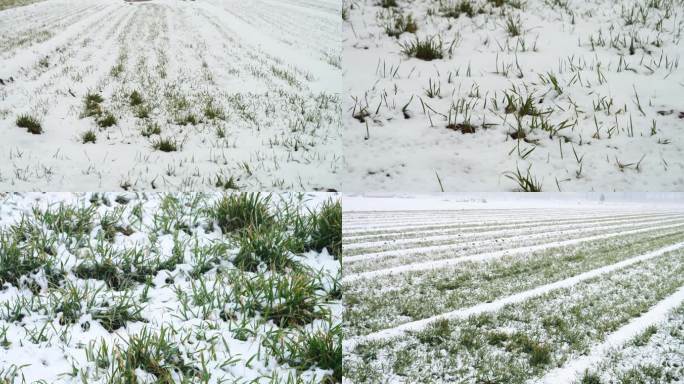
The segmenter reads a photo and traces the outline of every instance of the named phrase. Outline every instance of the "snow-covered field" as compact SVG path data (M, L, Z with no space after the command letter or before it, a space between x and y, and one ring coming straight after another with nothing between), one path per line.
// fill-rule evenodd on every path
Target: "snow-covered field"
M342 352L341 255L341 208L337 195L158 194L126 192L98 194L0 194L0 383L332 383L341 381Z
M135 2L99 0L48 0L0 11L0 190L67 190L71 191L240 189L245 190L317 190L338 189L341 161L341 87L340 4L334 0L251 0L158 0ZM31 1L8 1L17 6Z
M557 202L519 208L513 203L481 204L469 209L439 209L455 203L423 199L425 210L361 210L384 204L372 198L355 197L348 208L346 202L343 222L344 274L342 281L344 313L344 382L358 383L680 383L684 374L684 347L682 335L682 309L684 305L684 206L652 204L610 204Z
M683 54L684 0L345 0L343 7L343 66L346 96L344 102L345 191L511 191L516 190L575 191L684 191L684 104L684 68L679 64Z

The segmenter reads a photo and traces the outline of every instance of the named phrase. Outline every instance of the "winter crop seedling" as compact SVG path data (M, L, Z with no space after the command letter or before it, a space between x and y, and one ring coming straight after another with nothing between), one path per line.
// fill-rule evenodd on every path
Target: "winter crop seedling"
M84 144L89 143L95 143L97 138L95 131L91 130L87 130L89 131L84 132L81 137L82 141Z
M25 114L17 117L16 122L16 126L27 129L27 131L33 134L41 134L43 131L41 124L37 119L29 115Z
M235 265L244 270L251 271L256 271L259 266L264 263L268 268L281 271L292 263L289 254L289 239L280 229L271 226L262 225L257 227L249 227L241 233L238 239L240 246L240 251L237 255L234 261Z
M129 104L132 106L137 106L141 105L145 102L144 101L141 94L136 90L132 92L131 93L129 97Z
M242 193L238 194L228 194L221 198L211 209L209 213L217 222L222 231L226 233L248 229L262 226L267 227L273 222L273 217L269 210L268 205L270 201L270 197L257 193Z
M117 120L115 116L110 112L105 112L101 117L97 119L97 123L99 127L104 128L110 127L116 124Z
M400 44L402 53L410 57L414 57L421 60L429 61L443 59L444 53L442 42L434 38L421 39L417 37L412 41L410 40Z
M157 140L153 142L152 147L163 152L174 152L178 150L178 146L177 142L173 139L169 138L158 138Z
M462 0L440 1L417 0L388 3L379 0L349 4L348 21L343 23L343 47L354 68L344 74L349 89L343 118L349 120L345 136L359 138L348 159L352 173L347 178L354 189L401 190L426 188L436 192L450 185L435 183L435 173L443 180L467 180L488 190L508 190L519 187L515 179L500 180L521 158L534 167L537 178L557 180L557 188L565 190L600 190L627 189L635 183L676 184L671 162L681 162L677 143L671 117L678 112L661 93L652 92L653 83L677 93L670 81L679 69L675 57L681 56L677 27L670 23L684 14L675 1L666 0L652 7L649 0L640 0L628 5L605 4L595 9L585 0L572 4L564 1ZM648 148L650 152L666 151L661 160L647 157L641 166L668 169L661 174L650 172L615 174L615 151L626 153L617 157L637 160L643 152L634 155L634 148ZM408 163L403 156L387 155L380 166L368 157L388 147L410 147L421 161ZM472 166L443 168L445 163L432 157L443 158L454 164L470 164L482 148L498 159L493 169L481 161ZM568 153L567 143L583 150L586 160L580 170ZM440 126L467 133L476 127L474 136L446 135ZM504 135L513 133L518 142L513 150ZM595 23L614 27L588 28ZM360 63L373 63L371 69Z
M341 257L342 245L342 208L340 202L330 200L325 202L317 213L312 213L311 218L312 222L311 227L311 241L308 247L320 251L325 248L330 253L337 257Z
M100 105L104 100L100 94L96 93L88 93L84 98L84 108L83 115L84 117L99 116L103 113Z
M307 5L314 13L289 8L281 12L270 6L251 4L234 9L244 17L254 17L257 34L241 31L236 37L228 26L224 4L212 4L209 9L199 9L200 3L192 1L191 10L178 3L167 8L141 6L126 8L127 2L108 8L97 18L95 6L86 0L75 0L62 7L36 0L5 0L0 7L3 20L12 20L2 44L0 128L21 127L5 137L12 152L0 168L0 182L8 190L113 190L213 191L225 189L213 183L217 174L232 176L244 187L253 190L289 190L294 191L339 190L338 170L343 159L330 148L340 148L342 97L335 85L341 78L343 57L339 37L340 16L358 11L348 2L342 7ZM168 144L152 145L160 132L176 141L175 151ZM275 47L246 44L252 38L274 40ZM36 136L28 146L23 128ZM398 1L385 1L388 10L396 10ZM409 22L396 24L409 30L417 24ZM130 153L113 161L112 153ZM70 30L72 25L83 25L79 33ZM189 19L182 15L186 10L197 16ZM48 50L33 49L48 44Z
M341 304L341 262L328 252L341 247L341 206L334 196L316 196L314 202L304 195L237 193L200 193L159 194L113 193L12 195L2 202L3 224L0 228L0 285L4 287L3 294L16 296L0 304L0 358L16 361L17 373L35 381L63 382L63 367L44 366L40 371L27 371L28 363L40 364L40 355L24 353L10 354L34 346L57 345L62 356L71 362L68 375L87 382L132 383L143 377L162 383L241 380L248 377L269 382L281 377L298 382L341 383L341 316L337 309ZM260 347L235 354L236 350L254 341ZM224 370L230 367L238 369L235 374ZM18 342L14 328L21 329Z

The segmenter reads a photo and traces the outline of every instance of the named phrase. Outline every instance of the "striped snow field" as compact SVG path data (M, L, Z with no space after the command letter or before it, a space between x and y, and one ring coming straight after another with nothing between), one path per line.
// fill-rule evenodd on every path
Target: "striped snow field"
M516 228L524 228L540 226L581 223L586 223L588 224L620 219L629 220L657 218L680 217L675 214L657 214L653 215L616 215L604 216L588 219L585 217L570 219L554 219L499 222L492 224L474 224L452 223L441 225L426 225L414 227L397 228L371 233L367 232L357 235L346 233L343 239L343 244L352 244L364 241L371 241L368 239L379 239L412 236L417 236L436 232L441 233L445 232L458 231L468 232L472 231L505 229Z
M567 246L595 240L604 239L631 234L635 234L654 230L655 229L662 230L672 228L681 228L683 224L679 223L651 228L644 228L627 231L621 231L604 234L566 240L556 241L535 245L484 253L456 258L449 258L421 263L416 263L367 272L345 275L342 280L345 283L361 279L373 278L379 276L397 274L404 272L435 269L468 261L481 261L506 255L522 254L551 248ZM422 247L420 251L434 251L442 249L448 249L449 246ZM411 252L417 251L412 248ZM401 254L400 250L397 254Z
M416 220L411 221L401 220L394 220L382 225L369 225L351 226L343 223L343 233L347 236L361 236L371 234L377 234L386 232L391 233L400 230L404 230L434 228L439 228L443 226L484 226L494 227L498 225L523 224L529 224L539 222L559 221L557 220L568 221L573 220L577 222L588 221L596 219L618 217L615 215L599 215L586 212L583 214L571 214L565 215L551 214L538 217L533 217L517 215L509 217L504 217L491 220L476 217L470 218L451 219L431 218L429 216ZM627 217L654 216L671 216L674 214L660 213L648 215L623 215Z
M661 219L652 219L639 221L629 218L627 219L619 219L569 224L549 225L544 226L538 225L520 227L516 227L511 229L496 229L465 232L450 232L446 234L430 235L427 233L422 237L362 242L347 244L344 248L347 252L351 250L383 247L383 248L399 246L408 244L428 242L437 242L448 240L466 241L472 238L491 236L496 236L500 238L523 235L527 236L544 233L575 230L582 231L589 231L601 228L619 228L621 224L630 227L661 222ZM587 224L597 224L596 226L587 228ZM350 257L346 259L350 262Z
M418 331L439 320L448 319L466 318L480 313L497 311L507 305L521 302L530 298L542 295L553 290L570 287L580 282L630 266L639 262L654 258L678 249L684 248L684 242L674 244L606 266L582 273L572 277L552 283L540 286L533 289L507 296L488 303L484 303L412 322L402 324L396 327L386 329L366 335L345 340L345 348L351 348L360 342L395 337L409 331Z
M684 302L684 287L681 288L654 306L647 312L633 319L627 324L608 336L604 341L592 347L588 354L569 361L562 366L550 371L537 382L541 384L573 384L580 380L582 374L587 370L607 356L612 349L620 347L650 327L662 322L670 311L676 308Z

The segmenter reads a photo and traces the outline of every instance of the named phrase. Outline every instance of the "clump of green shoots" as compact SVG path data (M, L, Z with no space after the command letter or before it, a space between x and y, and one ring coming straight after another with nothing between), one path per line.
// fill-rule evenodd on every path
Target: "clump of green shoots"
M112 351L111 355L115 357L112 378L114 382L123 383L135 383L139 381L137 370L139 369L154 375L157 383L168 384L176 383L176 377L181 376L184 380L191 381L199 375L200 370L190 363L177 344L171 341L167 334L169 329L162 327L157 335L145 327L140 333L131 336L126 345L115 347L116 351Z
M236 190L240 189L235 178L232 176L225 178L221 175L217 175L217 179L214 185L218 188L222 188L226 190Z
M215 105L212 101L208 101L206 105L203 112L204 112L204 116L208 119L212 120L217 119L223 119L224 117L224 113L223 109L219 106Z
M519 17L515 20L512 15L509 15L506 21L506 23L505 27L508 34L512 37L520 36L522 31L522 23Z
M107 306L103 306L92 310L92 318L97 321L107 330L111 332L125 326L127 322L145 321L140 315L143 309L144 308L135 303L131 296L123 295L121 297L117 298L113 304Z
M441 40L432 38L421 39L417 37L412 41L410 41L400 44L401 48L403 54L409 57L414 57L421 60L430 61L444 58L444 49Z
M94 93L88 92L84 98L84 109L82 113L82 117L94 117L99 127L104 128L111 127L117 123L116 117L110 112L104 110L101 105L104 100L102 96L98 93Z
M161 133L161 128L159 124L155 122L148 122L143 128L141 131L141 135L144 137L149 137L153 135L160 135Z
M329 253L338 257L341 255L342 247L342 210L340 201L331 199L325 202L321 207L319 212L311 212L311 239L308 248L318 250L327 249Z
M403 33L414 33L419 29L412 15L409 15L405 17L401 14L398 14L385 28L386 35L393 37L399 37Z
M326 313L317 309L317 292L319 288L319 283L306 273L290 272L286 274L280 274L264 279L257 278L257 283L261 285L260 290L264 292L264 298L265 304L261 310L262 315L282 327L300 326L309 323Z
M96 120L98 125L102 128L105 128L110 127L116 124L117 120L115 116L110 112L106 112Z
M131 106L135 106L142 105L144 101L140 93L136 90L135 90L130 94L129 99L129 103Z
M529 166L525 175L517 167L516 172L509 172L505 173L506 177L514 181L518 184L522 191L527 192L542 192L542 183L532 176L531 171L531 165Z
M233 262L240 269L253 272L258 270L258 267L263 264L272 270L281 271L292 264L292 260L290 257L290 249L291 245L289 236L277 226L269 225L261 225L257 227L250 227L245 231L242 232L238 238L240 249Z
M223 232L226 233L254 228L264 225L270 225L274 220L273 216L269 211L270 196L265 197L258 193L235 193L224 196L209 209L209 216L215 220Z
M379 0L381 1L377 4L380 6L384 8L386 8L397 7L398 5L396 1L397 0Z
M0 286L8 283L18 287L22 277L36 271L40 268L48 267L53 263L47 254L43 253L36 256L28 254L14 236L3 231L0 235Z
M199 121L196 116L192 113L188 113L182 116L181 116L176 119L176 123L183 126L188 125L197 125Z
M96 93L88 93L84 98L84 108L83 117L101 116L102 112L101 104L104 100L100 94Z
M97 138L96 133L92 130L88 130L81 135L82 142L85 144L86 143L95 143Z
M341 382L342 378L342 333L341 326L337 325L329 328L303 332L295 338L287 339L282 343L286 344L275 343L269 346L280 362L287 362L290 366L295 367L300 370L305 370L315 366L319 368L333 371L333 376L327 380L334 382Z
M152 109L148 106L143 104L142 105L138 105L134 110L134 115L138 118L142 119L147 118L149 117L151 110Z
M463 14L467 15L467 16L472 18L476 13L482 12L482 10L477 10L473 5L472 0L462 0L458 2L450 4L443 4L440 10L442 15L445 17L455 18L459 18Z
M178 144L175 139L167 138L159 138L152 143L153 148L157 150L159 150L163 152L173 152L178 150Z
M17 117L16 122L16 126L27 129L27 131L33 134L40 134L43 132L41 124L36 118L28 114L24 114Z

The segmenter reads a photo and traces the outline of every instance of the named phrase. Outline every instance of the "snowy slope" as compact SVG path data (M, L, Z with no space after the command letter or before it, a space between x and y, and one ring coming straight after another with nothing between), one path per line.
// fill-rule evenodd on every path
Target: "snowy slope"
M679 64L684 50L681 37L684 26L684 3L680 0L651 1L647 0L604 1L580 0L546 1L541 0L499 1L358 0L345 2L346 20L343 24L343 61L345 88L349 95L344 101L345 191L509 191L540 188L545 191L678 191L684 190L684 135L684 68ZM411 52L410 47L418 43L432 47L433 56ZM516 179L516 173L534 185L523 188Z

